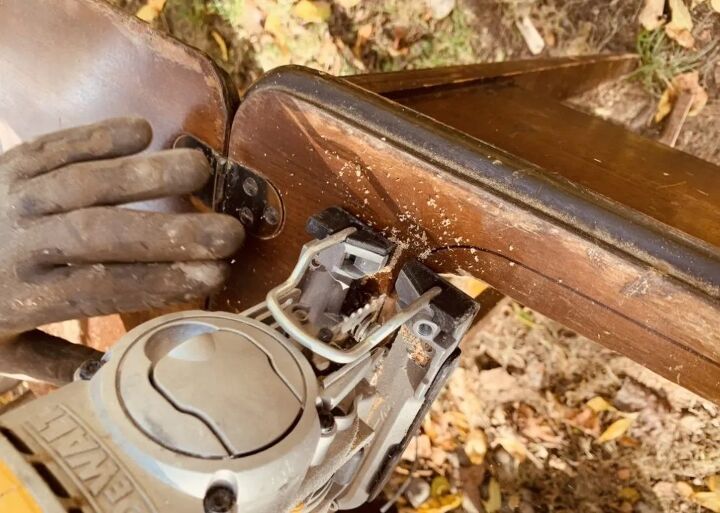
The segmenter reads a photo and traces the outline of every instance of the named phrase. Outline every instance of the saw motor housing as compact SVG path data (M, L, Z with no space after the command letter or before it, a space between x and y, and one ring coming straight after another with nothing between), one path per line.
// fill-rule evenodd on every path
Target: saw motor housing
M191 311L165 315L136 327L116 343L95 372L79 372L77 381L0 416L0 454L11 475L19 476L30 497L48 513L214 512L273 513L288 511L321 512L352 509L376 497L457 361L460 341L478 310L473 300L415 259L396 269L401 256L395 244L340 208L331 208L309 219L308 230L315 240L305 245L291 277L268 293L266 301L242 313Z

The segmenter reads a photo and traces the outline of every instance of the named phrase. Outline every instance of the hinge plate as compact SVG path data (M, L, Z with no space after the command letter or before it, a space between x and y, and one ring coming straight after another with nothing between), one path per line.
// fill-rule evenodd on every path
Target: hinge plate
M202 151L210 164L213 175L206 186L195 195L207 206L217 212L225 213L237 218L242 222L249 234L264 239L272 238L280 233L284 220L284 208L278 191L267 179L257 172L222 155L202 141L188 134L183 134L177 138L173 146L177 148L190 148Z

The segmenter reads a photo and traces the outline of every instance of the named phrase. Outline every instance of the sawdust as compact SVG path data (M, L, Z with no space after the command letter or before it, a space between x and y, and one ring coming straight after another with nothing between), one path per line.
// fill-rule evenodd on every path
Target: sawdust
M431 359L431 355L428 351L426 344L421 339L416 336L404 325L400 328L400 339L407 344L409 356L415 363L421 367L426 367Z

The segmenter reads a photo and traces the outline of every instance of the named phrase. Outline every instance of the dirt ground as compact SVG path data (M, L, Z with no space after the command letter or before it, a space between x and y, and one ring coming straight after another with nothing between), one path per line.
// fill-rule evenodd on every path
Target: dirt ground
M395 475L388 493L410 484L410 492L397 497L397 508L409 512L535 512L642 513L720 511L720 421L718 408L636 364L515 303L506 301L480 330L475 330L464 342L463 362L435 405ZM233 77L242 91L265 70L286 63L302 64L339 75L375 71L530 58L533 41L545 45L539 56L561 56L642 50L643 71L571 100L574 106L623 125L635 131L657 139L662 127L652 121L668 80L678 73L695 72L709 100L702 110L684 125L676 147L720 165L720 14L714 11L710 0L688 2L693 23L694 48L688 50L662 34L663 29L644 33L638 19L644 0L335 0L329 3L286 0L169 0L150 22L209 54ZM112 0L132 14L148 2L137 0ZM406 497L421 498L430 486L432 498L413 509ZM520 33L523 19L537 30L535 40Z

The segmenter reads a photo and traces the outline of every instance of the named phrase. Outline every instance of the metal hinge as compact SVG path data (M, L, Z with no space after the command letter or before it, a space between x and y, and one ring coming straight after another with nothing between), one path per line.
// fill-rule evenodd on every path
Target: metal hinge
M272 238L280 232L284 219L284 211L280 195L274 186L264 177L257 172L222 155L202 141L186 133L177 138L173 146L177 148L190 148L202 151L210 164L213 175L206 186L195 195L209 209L236 217L243 223L248 233L263 239Z

